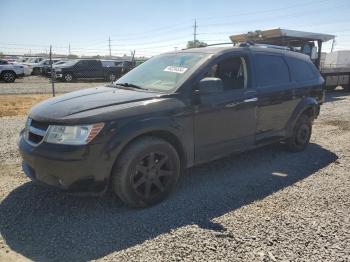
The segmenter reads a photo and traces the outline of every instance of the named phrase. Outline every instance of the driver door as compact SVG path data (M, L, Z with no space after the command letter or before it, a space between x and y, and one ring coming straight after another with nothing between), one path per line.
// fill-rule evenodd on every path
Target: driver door
M254 144L257 119L257 95L256 90L252 88L249 77L250 65L248 56L232 55L221 60L209 68L208 72L204 73L204 77L214 77L222 79L224 91L216 93L200 95L200 104L195 106L194 127L195 157L196 163L204 162L221 157L235 151L250 147Z

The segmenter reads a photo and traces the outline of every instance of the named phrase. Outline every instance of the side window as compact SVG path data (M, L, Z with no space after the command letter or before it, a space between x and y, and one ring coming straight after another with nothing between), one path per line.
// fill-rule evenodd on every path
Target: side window
M211 67L209 71L205 75L205 77L214 77L222 79L224 91L225 90L242 89L247 87L247 69L246 60L242 57L234 57L225 59Z
M309 63L305 61L294 58L288 57L287 61L290 68L292 79L298 82L301 82L315 79L317 76L314 71L313 64Z
M99 63L97 62L99 61L93 60L87 60L87 66L92 67L97 67Z
M256 54L255 57L256 70L257 78L260 87L269 86L274 86L288 83L290 80L289 72L287 64L281 56L261 54Z
M86 66L86 62L88 61L85 60L81 60L76 64L81 67L82 67Z

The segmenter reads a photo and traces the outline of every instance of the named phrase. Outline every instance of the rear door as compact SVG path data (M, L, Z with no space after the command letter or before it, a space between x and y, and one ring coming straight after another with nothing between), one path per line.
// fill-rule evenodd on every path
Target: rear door
M92 78L103 78L103 68L101 62L102 61L96 60L88 60L87 67L87 77Z
M257 83L258 109L257 137L257 143L259 140L272 139L282 136L288 121L295 107L297 102L294 96L294 84L291 80L289 68L283 55L279 53L257 52L254 55L254 64Z

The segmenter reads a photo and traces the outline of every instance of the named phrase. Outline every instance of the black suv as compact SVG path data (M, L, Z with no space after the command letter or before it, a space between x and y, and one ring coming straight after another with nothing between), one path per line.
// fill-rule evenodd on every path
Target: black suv
M116 80L119 71L116 65L116 61L107 60L85 59L79 59L75 60L70 60L63 64L53 67L56 79L60 79L66 82L71 82L77 79L104 79L108 81L112 81Z
M183 169L233 153L281 141L292 151L302 151L309 142L313 120L317 117L324 98L324 80L308 57L294 52L268 48L250 46L229 48L197 48L156 56L132 70L117 81L107 86L77 91L44 101L31 110L24 130L20 134L19 146L23 161L23 171L34 181L74 192L103 192L109 184L114 191L126 204L136 207L143 207L154 204L164 199L176 186Z

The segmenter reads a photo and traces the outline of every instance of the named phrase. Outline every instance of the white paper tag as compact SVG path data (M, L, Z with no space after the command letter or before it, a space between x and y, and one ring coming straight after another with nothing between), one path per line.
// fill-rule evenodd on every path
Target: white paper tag
M171 66L167 66L164 70L164 71L168 72L179 73L177 74L182 74L186 72L188 68L182 67Z

